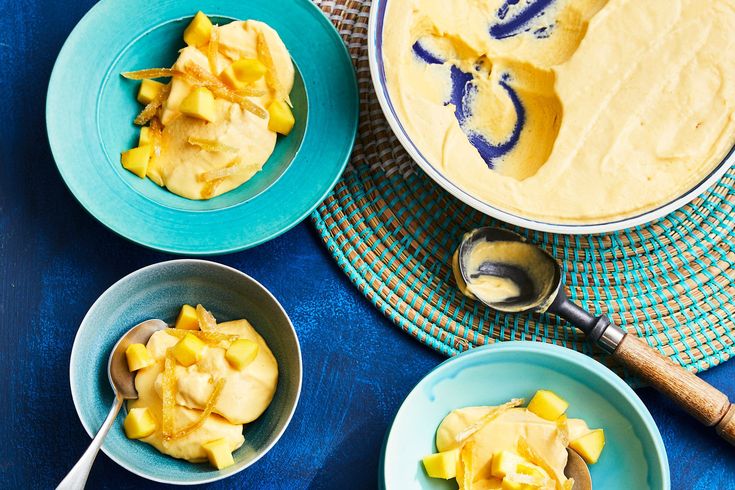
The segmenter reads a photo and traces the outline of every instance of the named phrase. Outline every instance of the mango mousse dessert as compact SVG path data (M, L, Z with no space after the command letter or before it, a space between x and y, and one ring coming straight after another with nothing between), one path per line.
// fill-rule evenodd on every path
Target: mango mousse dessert
M278 364L265 341L246 319L220 323L202 306L184 305L173 328L164 329L153 334L146 345L133 343L125 351L130 372L136 372L135 383L139 398L128 403L124 427L127 437L148 443L164 454L194 462L208 461L218 470L234 464L232 453L244 443L243 426L257 419L268 407L275 393L278 379Z
M183 197L196 200L212 198L236 188L254 176L263 166L274 150L278 134L288 135L295 123L289 97L294 81L294 67L288 51L276 31L264 23L252 20L232 22L223 26L213 25L207 16L199 11L183 33L185 44L172 68L158 68L122 73L126 79L141 80L136 99L145 106L133 122L141 128L138 146L122 153L121 164L140 178L147 178Z
M423 465L429 477L456 480L461 490L548 490L573 489L574 481L565 476L564 471L567 461L567 448L573 449L589 464L597 463L605 443L603 429L590 430L584 420L567 418L568 403L551 391L538 390L526 408L522 406L523 400L514 399L500 406L482 406L461 408L452 411L443 419L436 433L436 446L439 452L423 457Z

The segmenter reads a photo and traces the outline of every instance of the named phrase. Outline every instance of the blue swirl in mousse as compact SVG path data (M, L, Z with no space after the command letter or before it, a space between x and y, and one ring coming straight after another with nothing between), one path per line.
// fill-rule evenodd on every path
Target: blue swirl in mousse
M518 142L526 119L525 110L519 96L510 85L511 81L511 73L503 73L497 83L506 91L515 111L516 122L510 135L503 141L499 143L492 142L489 136L472 129L468 123L472 120L475 109L474 104L477 98L477 87L474 83L474 73L463 71L458 65L452 65L450 69L451 87L448 99L444 105L454 105L454 114L460 126L470 142L477 150L490 169L494 168L496 162L512 150ZM412 48L415 55L421 60L428 64L442 64L446 62L425 48L418 40ZM475 68L475 72L481 72L483 65L479 65Z
M423 159L460 191L503 211L553 224L598 224L630 217L655 209L683 195L713 171L732 148L735 131L735 66L721 54L735 49L735 0L704 2L695 0L466 0L391 0L386 6L382 37L382 55L389 98L400 124Z
M511 151L518 143L525 121L525 111L518 95L510 85L511 77L509 73L502 74L498 84L506 91L515 109L516 119L512 132L504 142L494 145L486 136L467 127L466 123L472 118L473 114L472 102L477 94L477 89L469 80L460 87L461 82L472 75L461 71L459 68L453 67L452 72L452 79L456 84L452 94L451 103L455 105L455 115L470 142L478 151L488 167L493 168L496 160L501 158Z
M490 35L495 39L505 39L533 29L533 33L538 37L547 35L547 31L550 27L538 27L534 28L533 25L539 18L544 17L548 10L557 0L526 0L522 2L519 0L506 0L497 11L498 22L491 25L489 31Z
M422 45L420 41L416 41L412 48L415 55L421 60L429 64L442 64L445 62L436 55L432 53Z
M443 66L450 81L443 104L452 107L455 119L470 144L475 148L487 167L522 179L534 170L528 166L529 162L535 169L534 159L523 154L525 161L520 165L511 161L506 163L506 155L512 157L513 151L519 142L527 120L526 110L519 94L513 87L513 68L496 73L492 68L492 64L483 59L475 60L471 63L451 61L443 58L427 45L441 46L441 40L426 38L415 41L412 47L413 53L418 61L426 64ZM495 119L493 111L501 113L504 123L497 125L489 125L483 122L486 118ZM491 98L480 93L480 87L492 84ZM555 125L554 121L545 121L552 130Z

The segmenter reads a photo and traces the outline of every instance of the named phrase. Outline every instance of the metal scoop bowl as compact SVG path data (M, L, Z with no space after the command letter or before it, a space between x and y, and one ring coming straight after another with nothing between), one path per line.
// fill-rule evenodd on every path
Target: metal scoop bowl
M510 313L533 312L554 314L566 320L584 333L589 341L597 345L648 384L670 398L704 425L715 428L718 434L735 446L735 408L726 395L641 341L636 335L628 334L604 315L594 316L570 300L563 287L561 267L555 258L542 249L525 241L521 236L509 231L490 227L482 227L469 232L464 236L454 256L453 263L456 278L463 293L484 302L488 306L498 311ZM505 298L501 301L485 301L471 292L472 284L481 274L510 280L517 286L518 294L511 298ZM470 256L479 244L489 250L512 242L512 249L526 253L515 254L513 261L504 260L502 254L496 254L488 260L474 260L474 270L469 270ZM518 257L529 257L528 263ZM528 265L533 260L533 269Z

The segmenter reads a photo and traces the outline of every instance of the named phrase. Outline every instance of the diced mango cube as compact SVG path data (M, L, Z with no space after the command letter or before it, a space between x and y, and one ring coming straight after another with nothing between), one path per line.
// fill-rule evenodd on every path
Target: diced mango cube
M451 479L456 477L457 470L457 466L459 459L459 447L451 450L428 455L421 460L428 475L433 478Z
M545 390L538 390L529 403L528 410L545 419L553 421L558 419L567 409L569 404L560 397L551 391Z
M124 168L125 168L141 178L145 178L147 169L149 163L151 152L150 146L140 146L121 153L121 162Z
M151 128L147 126L143 126L145 127L141 127L140 132L138 146L142 147L147 146L152 144L150 129Z
M197 337L191 334L186 334L173 348L173 354L176 360L182 365L187 367L201 360L206 344Z
M200 47L208 44L211 36L211 31L213 26L211 21L203 12L199 11L185 30L183 37L187 45L191 46Z
M163 83L148 79L143 79L138 91L137 100L143 104L147 104L151 102L160 92L163 89L164 85Z
M158 163L158 158L152 157L149 162L148 168L146 174L147 177L159 186L163 187L164 185L160 167Z
M234 62L220 74L221 78L232 87L237 90L244 88L247 85L258 80L264 76L267 70L266 66L257 59L248 58L244 58Z
M194 330L199 330L200 328L195 308L188 304L184 304L181 309L175 323L175 328L179 329Z
M289 106L284 101L274 100L267 108L269 115L268 128L272 131L285 135L289 134L295 123L295 119Z
M541 488L543 484L536 481L525 475L509 475L503 478L501 485L502 490L537 490Z
M570 442L569 447L575 451L589 464L594 464L597 462L605 444L604 429L596 429Z
M225 83L236 90L239 90L245 87L247 84L239 80L233 70L232 65L231 65L220 73L219 76Z
M128 346L125 352L128 366L130 372L133 372L151 365L155 363L155 361L145 345L141 343L136 343Z
M124 429L127 437L131 439L140 439L149 436L155 431L157 426L156 421L148 407L139 407L130 409L124 421Z
M519 464L525 462L525 459L518 455L512 452L503 450L504 451L498 451L493 454L491 464L491 475L499 478L503 478L508 474L515 473Z
M534 464L527 461L522 461L516 466L515 473L522 475L530 476L532 478L537 482L543 483L547 478L542 469L538 466Z
M216 118L216 114L215 99L211 91L204 87L196 87L183 99L179 107L180 112L188 116L204 120L210 122L214 122Z
M191 85L186 81L178 77L174 77L171 81L171 87L168 96L162 105L161 122L164 126L171 124L174 120L180 116L179 108L181 103L191 91L192 89Z
M238 339L232 343L225 353L226 358L235 369L241 370L251 363L257 356L259 351L259 347L258 343L247 339Z
M229 443L223 438L202 444L202 447L206 453L211 465L220 470L234 464L234 460L231 452Z

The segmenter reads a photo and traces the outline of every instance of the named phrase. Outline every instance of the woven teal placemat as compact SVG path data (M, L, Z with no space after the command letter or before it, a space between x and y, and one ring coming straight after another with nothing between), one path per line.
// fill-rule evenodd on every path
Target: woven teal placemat
M371 86L366 41L369 1L323 2L319 5L337 26L349 48L358 73L361 98L360 129L351 163L335 189L311 217L336 261L362 293L394 323L421 342L445 354L453 355L470 348L498 341L526 339L544 341L576 349L607 361L602 354L585 342L583 336L554 317L533 314L513 316L497 313L459 294L450 269L450 257L464 232L477 226L492 225L510 228L547 249L563 262L569 296L597 313L605 313L627 330L635 332L658 350L693 370L703 370L728 359L734 350L735 251L733 229L735 222L735 172L731 169L721 181L694 202L650 225L612 234L584 236L559 235L535 232L496 222L458 201L433 183L412 161L389 130Z

